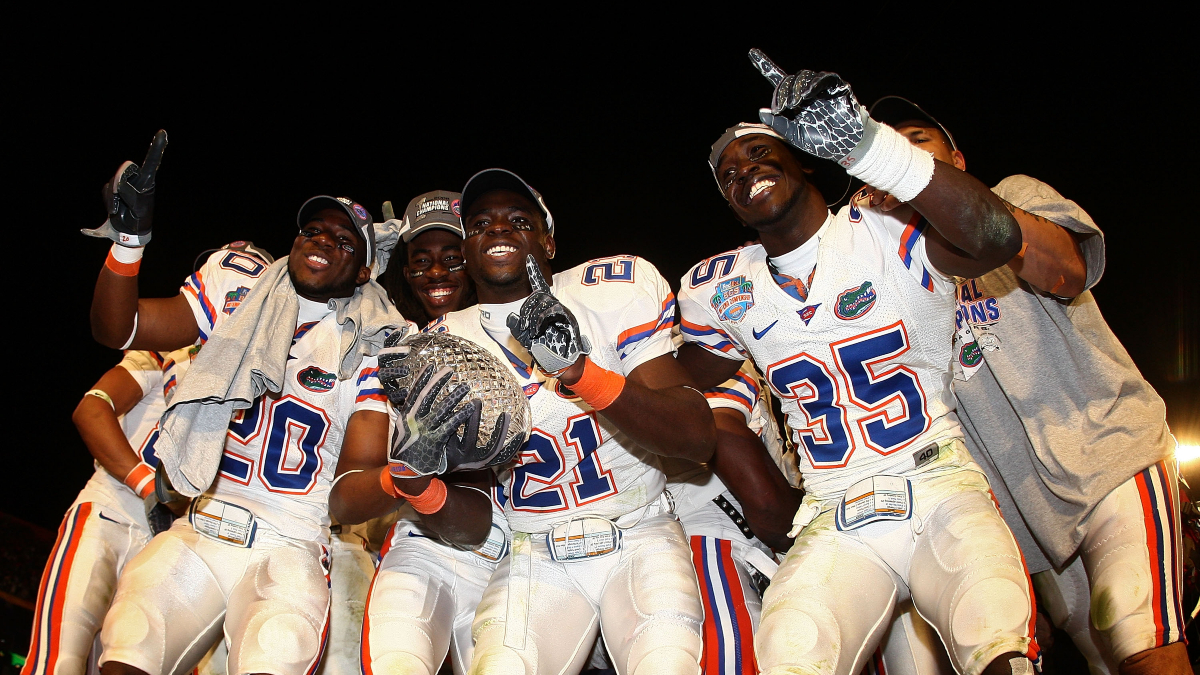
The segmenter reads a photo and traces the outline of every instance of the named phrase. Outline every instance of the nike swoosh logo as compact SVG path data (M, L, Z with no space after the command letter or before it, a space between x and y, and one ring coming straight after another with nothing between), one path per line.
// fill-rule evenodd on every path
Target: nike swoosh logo
M752 334L755 340L761 340L763 336L777 324L779 320L776 320L769 325L761 331L759 331L752 329Z

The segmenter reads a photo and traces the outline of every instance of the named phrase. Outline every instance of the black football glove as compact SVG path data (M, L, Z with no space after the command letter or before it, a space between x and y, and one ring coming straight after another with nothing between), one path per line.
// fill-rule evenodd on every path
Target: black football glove
M869 145L874 125L864 124L870 117L857 100L849 85L836 73L802 70L793 75L787 75L758 49L752 49L749 54L751 60L763 75L776 86L770 108L759 111L761 121L771 127L792 145L811 155L836 162L848 168L855 160L854 149ZM781 113L795 111L791 119Z
M582 333L578 323L572 312L553 295L534 257L528 254L526 262L527 272L533 293L523 302L518 314L510 314L507 318L507 326L518 342L530 352L538 366L549 375L556 377L576 362L581 355L589 354L591 350L590 341Z
M155 135L141 167L129 161L122 164L109 182L104 185L103 198L109 218L98 228L81 230L85 235L110 239L123 246L134 247L144 246L150 241L156 176L167 141L166 130L159 130Z

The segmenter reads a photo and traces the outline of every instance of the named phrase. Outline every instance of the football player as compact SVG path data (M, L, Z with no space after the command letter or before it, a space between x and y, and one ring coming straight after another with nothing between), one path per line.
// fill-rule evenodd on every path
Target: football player
M328 496L342 445L384 443L390 422L372 354L389 332L405 324L370 275L376 253L369 213L351 200L321 196L306 201L297 216L299 231L288 258L270 266L245 255L215 256L185 282L178 297L157 299L138 298L137 274L144 245L150 240L155 176L167 138L159 131L143 166L124 164L107 188L109 220L93 233L115 241L97 282L92 309L92 332L104 345L165 350L204 341L205 345L163 419L157 449L168 478L180 492L198 494L189 511L126 566L102 632L104 673L169 673L223 630L229 649L229 672L308 673L320 659L329 616Z
M672 357L673 295L652 264L628 255L599 259L551 276L548 262L555 255L554 221L541 196L512 172L492 168L474 175L463 189L464 256L481 305L449 313L429 328L468 338L507 363L531 402L534 430L513 469L503 475L508 499L503 508L512 531L510 552L498 565L474 617L472 673L578 672L586 662L599 630L617 672L696 673L700 654L702 610L686 539L663 494L664 478L656 453L706 461L714 449L714 424L700 392L683 387L687 380ZM426 475L414 477L403 447L391 457L397 492L421 498L422 524L452 541L478 546L494 522L488 496ZM365 489L345 491L359 498L387 499L380 489L371 494Z
M948 386L954 275L975 276L1006 262L1020 247L1020 230L1002 203L979 182L911 147L901 135L869 118L838 75L806 71L787 77L756 50L751 56L776 87L772 108L761 113L764 124L741 124L726 131L713 146L709 161L719 188L740 222L757 230L762 244L715 256L695 266L682 280L680 304L685 345L679 357L702 387L710 387L728 378L751 357L780 401L798 444L806 497L794 520L795 542L766 591L755 651L763 672L859 673L880 641L898 603L908 598L941 634L956 669L963 673L1031 673L1037 653L1031 585L1018 549L963 444ZM848 207L833 215L810 179L820 161L834 160L868 184L888 191L916 209L908 216Z
M390 299L405 317L422 327L448 312L476 303L474 288L466 271L461 249L463 236L459 214L461 197L458 193L438 190L426 193L410 201L400 225L400 243L392 253L384 279L384 284ZM385 202L383 209L386 218L391 218L391 202Z
M480 489L494 501L492 529L483 545L463 548L447 542L422 525L420 514L407 502L401 506L398 522L387 534L378 569L369 592L362 629L361 660L363 673L398 673L434 675L449 654L454 673L462 675L470 664L472 650L471 623L478 603L499 559L507 552L508 532L500 507L503 497L489 470L470 482L467 475L457 476L459 485ZM400 227L401 248L394 249L387 275L389 295L406 316L420 318L428 322L474 302L474 294L461 251L463 233L459 213L461 194L447 191L433 191L414 197L407 206ZM376 467L385 458L376 456Z
M1096 673L1190 673L1183 637L1179 501L1175 443L1166 425L1164 403L1141 374L1103 318L1089 289L1098 282L1105 267L1104 237L1086 212L1042 181L1015 174L992 188L1020 224L1024 243L1021 252L1006 265L957 283L954 392L968 447L985 471L1008 523L1020 543L1041 598L1055 623L1070 634ZM950 132L918 106L901 97L885 97L872 106L872 117L891 125L913 144L947 165L965 171L967 165Z

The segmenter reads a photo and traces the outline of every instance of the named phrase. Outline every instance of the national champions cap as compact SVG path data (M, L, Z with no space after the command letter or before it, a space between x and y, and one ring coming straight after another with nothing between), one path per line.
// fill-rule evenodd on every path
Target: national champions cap
M941 131L946 138L952 151L958 150L955 140L948 130L939 122L916 104L905 98L895 95L882 97L873 103L869 111L872 118L893 127L902 122L912 120L919 120L932 125Z
M298 212L297 221L298 227L303 228L311 219L316 212L326 208L339 209L345 212L367 244L367 254L365 266L370 267L376 258L374 229L371 216L365 208L352 200L342 197L333 197L326 195L320 195L311 198L304 203Z
M410 201L405 211L400 230L402 241L407 244L421 233L430 229L441 229L449 231L461 238L466 238L461 221L461 205L462 197L460 193L441 190L436 190L419 195Z
M847 173L836 163L812 156L806 156L808 161L803 162L804 166L813 170L810 182L815 185L825 199L827 206L833 207L844 199L849 192L851 182ZM724 151L734 140L749 135L756 134L767 135L787 143L789 142L771 127L760 123L740 123L727 129L712 146L708 161L712 174L720 192L725 196L717 172L717 166ZM831 199L835 194L837 198Z
M481 196L491 191L501 189L510 191L525 196L538 206L546 222L548 234L553 235L555 231L555 225L554 220L540 193L513 172L498 168L490 168L479 172L468 180L462 191L462 197L461 210L463 214L467 213L471 204Z

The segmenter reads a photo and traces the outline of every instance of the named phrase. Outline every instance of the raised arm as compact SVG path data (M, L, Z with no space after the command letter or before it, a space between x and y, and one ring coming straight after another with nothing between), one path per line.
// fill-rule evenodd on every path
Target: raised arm
M941 237L930 237L926 246L930 260L942 273L973 278L1004 264L1020 252L1022 232L1002 202L982 182L914 147L895 130L872 119L856 99L848 84L834 73L803 70L794 75L786 75L758 50L751 50L751 60L775 87L771 108L760 110L760 118L796 147L816 157L836 162L868 185L888 193L919 211Z
M1087 266L1078 237L1095 235L1079 235L1043 217L1026 211L1004 200L1005 205L1013 215L1021 230L1023 243L1020 253L1009 261L1008 265L1018 277L1038 288L1064 298L1073 298L1086 290Z
M199 334L195 319L186 300L182 296L160 299L139 299L137 277L145 245L150 241L156 176L167 141L166 131L159 130L141 166L125 161L103 190L108 219L98 228L82 230L85 234L115 241L96 282L90 314L92 332L95 339L106 346L119 349L129 348L168 351L194 343Z
M124 367L119 365L106 372L82 398L72 416L72 420L90 453L109 474L124 481L139 497L145 497L153 488L153 469L146 465L131 446L118 418L133 409L144 396L142 388Z

